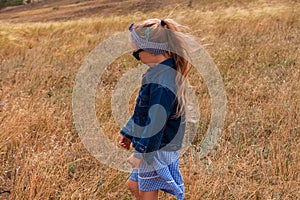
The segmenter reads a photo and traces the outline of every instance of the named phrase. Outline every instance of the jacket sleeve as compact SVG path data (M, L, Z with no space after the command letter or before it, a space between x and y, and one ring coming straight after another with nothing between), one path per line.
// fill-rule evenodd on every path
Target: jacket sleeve
M120 132L120 134L121 134L128 138L132 141L133 137L132 135L134 123L133 116L132 116L125 126L124 126Z
M140 134L140 138L134 145L135 150L143 155L144 160L149 164L153 162L156 151L159 150L161 143L164 131L167 121L171 114L175 103L175 95L167 88L160 85L154 84L150 84L150 90L149 107L147 118L147 126L145 126ZM163 119L161 114L162 110L160 109L164 109L165 115L164 114L165 119ZM162 128L159 131L157 128L158 126ZM149 112L151 110L151 117L150 119ZM159 106L154 106L158 104ZM154 107L151 109L153 105Z

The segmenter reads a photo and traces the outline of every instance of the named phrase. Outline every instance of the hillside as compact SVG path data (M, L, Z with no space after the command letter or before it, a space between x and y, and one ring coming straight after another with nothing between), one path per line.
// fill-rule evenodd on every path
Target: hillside
M186 200L213 199L296 199L300 196L300 62L300 2L289 0L260 0L248 2L236 0L194 1L193 6L188 8L188 1L179 0L157 1L119 0L109 1L102 0L96 1L51 0L29 5L5 8L0 11L0 199L97 199L106 200L117 199L126 200L133 199L125 186L129 174L108 167L95 158L85 147L74 126L72 104L72 95L75 79L82 63L92 50L102 42L119 32L127 31L131 21L137 22L149 18L172 18L181 23L190 27L190 31L212 58L218 67L224 82L227 98L227 114L219 144L209 156L201 160L198 159L199 148L203 139L210 121L211 109L210 97L204 81L193 67L188 78L199 100L200 118L198 131L192 146L185 154L181 155L180 166L185 182ZM105 135L117 145L119 128L112 114L111 95L117 83L124 74L139 64L128 53L114 61L105 71L99 82L95 103L97 118ZM170 200L175 198L161 192L160 199ZM131 110L134 103L134 93L130 102Z
M49 0L45 1L40 1L25 5L13 7L9 7L1 10L0 15L0 20L3 20L13 22L42 22L62 20L74 20L79 19L83 17L91 17L123 15L129 15L133 13L140 12L145 13L154 11L158 9L162 10L167 7L171 4L177 3L184 2L183 0L179 1L171 0L166 1L150 0L111 0L113 1L101 0L94 1L88 0L84 1L84 0ZM188 2L185 3L188 5Z

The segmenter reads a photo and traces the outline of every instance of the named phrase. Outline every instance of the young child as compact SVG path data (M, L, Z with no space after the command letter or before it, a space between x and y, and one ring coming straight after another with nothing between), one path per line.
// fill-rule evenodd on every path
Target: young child
M186 52L184 48L184 42L179 36L183 27L171 19L159 20L161 19L150 19L139 23L136 26L132 23L129 28L134 48L133 56L150 67L143 76L142 85L140 89L133 115L126 125L120 132L120 139L119 144L128 151L132 142L135 151L126 161L131 164L132 168L128 185L130 190L137 199L148 200L153 200L158 199L158 189L174 195L180 200L184 199L184 183L178 166L179 158L179 149L181 148L185 130L186 81L185 79L189 70L189 64L186 58Z

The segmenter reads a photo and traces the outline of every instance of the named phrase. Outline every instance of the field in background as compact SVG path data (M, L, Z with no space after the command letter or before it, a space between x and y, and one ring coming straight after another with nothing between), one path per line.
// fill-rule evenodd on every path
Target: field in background
M200 127L192 149L182 156L180 165L185 181L186 199L196 200L201 199L297 199L300 195L300 65L299 61L300 49L300 4L290 0L272 1L254 1L247 3L240 1L195 1L191 9L187 5L187 1L165 1L157 7L154 0L146 5L133 1L80 1L70 4L55 1L30 8L23 7L0 9L0 195L2 199L132 199L125 185L129 174L111 169L102 164L89 153L81 142L72 123L72 91L75 77L83 60L99 43L117 32L126 31L130 22L156 17L163 18L168 16L189 27L200 43L210 54L219 68L225 84L228 106L226 120L219 146L210 156L200 161L196 159L197 151L209 122L210 110L209 94L202 80L193 69L189 78L199 99L201 115ZM108 68L99 85L96 107L99 120L108 137L117 143L118 129L111 115L110 92L122 74L137 64L130 55L124 55ZM161 199L175 199L170 195L160 193ZM92 13L80 12L83 9Z

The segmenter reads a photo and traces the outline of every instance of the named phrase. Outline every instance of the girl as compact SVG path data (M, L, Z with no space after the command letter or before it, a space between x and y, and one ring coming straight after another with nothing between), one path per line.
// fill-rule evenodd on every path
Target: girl
M129 28L134 48L133 56L150 67L143 76L142 85L140 89L133 115L126 125L120 132L121 133L119 144L128 151L132 142L135 152L126 160L132 167L130 178L128 185L129 189L138 200L153 200L158 199L158 189L174 195L180 200L184 198L184 183L178 166L179 156L179 150L182 146L182 142L185 131L186 79L189 69L189 64L187 60L184 41L180 32L183 27L171 19L159 20L161 19L150 19L139 23L136 26L132 23Z

